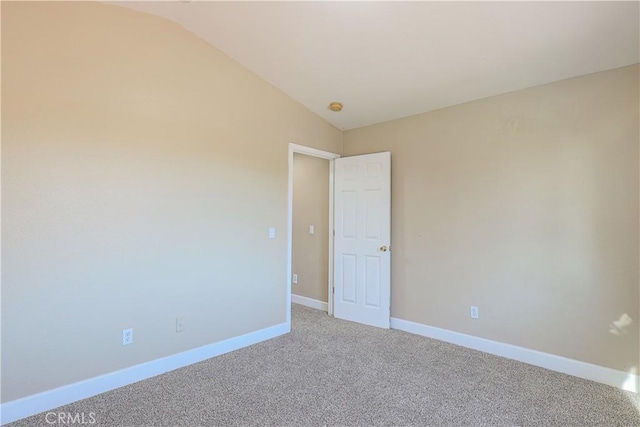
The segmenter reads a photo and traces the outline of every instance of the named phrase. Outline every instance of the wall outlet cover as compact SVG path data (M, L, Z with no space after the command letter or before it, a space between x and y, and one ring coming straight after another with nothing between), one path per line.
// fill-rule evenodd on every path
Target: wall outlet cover
M184 331L185 327L185 318L183 317L180 317L176 318L176 333L178 333Z
M129 329L124 329L122 333L122 345L128 345L133 343L133 329L131 328L127 328Z
M470 315L472 319L479 319L479 311L477 306L471 306L470 309Z

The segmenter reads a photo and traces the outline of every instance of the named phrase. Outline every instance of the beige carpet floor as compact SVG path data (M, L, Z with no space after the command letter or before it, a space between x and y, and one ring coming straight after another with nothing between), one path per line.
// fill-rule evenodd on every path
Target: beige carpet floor
M639 400L637 395L593 382L395 330L383 330L330 318L323 312L295 305L292 310L292 333L54 410L58 412L94 414L95 426L303 426L308 425L347 426L640 426ZM43 413L15 423L10 426L51 426Z

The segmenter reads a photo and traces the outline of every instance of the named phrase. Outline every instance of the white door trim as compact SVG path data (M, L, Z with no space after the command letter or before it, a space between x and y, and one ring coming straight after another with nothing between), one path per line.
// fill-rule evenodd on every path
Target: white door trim
M328 314L333 316L333 296L332 292L333 284L333 244L334 214L333 209L334 187L334 160L342 156L337 154L293 143L289 143L288 156L288 212L287 235L287 309L287 323L290 324L291 320L291 299L292 277L292 247L293 215L293 171L294 153L302 154L329 160L329 233L328 282L327 286L328 298Z

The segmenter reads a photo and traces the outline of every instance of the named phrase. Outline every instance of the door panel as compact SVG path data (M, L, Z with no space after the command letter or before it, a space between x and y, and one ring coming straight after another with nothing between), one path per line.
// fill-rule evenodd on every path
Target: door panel
M369 240L373 239L380 240L381 236L381 190L365 190L365 212L366 216L365 227L365 238Z
M340 158L335 160L335 238L334 243L335 257L334 282L335 286L334 313L335 317L385 328L389 328L390 314L390 223L390 152Z
M357 262L357 256L354 254L343 254L342 258L343 274L342 292L341 293L343 303L356 303L357 293L357 286L356 282L357 274L356 270Z
M341 225L342 223L341 236L345 239L356 239L357 235L357 227L358 223L357 210L357 191L345 191L341 194L342 202L341 206L342 214L342 218Z
M380 276L381 268L381 257L365 256L365 304L370 307L380 308L381 292L381 274Z

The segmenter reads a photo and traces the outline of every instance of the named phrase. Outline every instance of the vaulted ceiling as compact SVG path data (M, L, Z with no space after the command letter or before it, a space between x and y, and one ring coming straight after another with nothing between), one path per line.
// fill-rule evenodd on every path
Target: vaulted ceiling
M559 80L637 63L640 59L639 2L259 2L151 1L147 2L124 2L116 4L173 20L205 40L340 129L351 129ZM344 103L343 112L335 113L327 108L332 100Z

